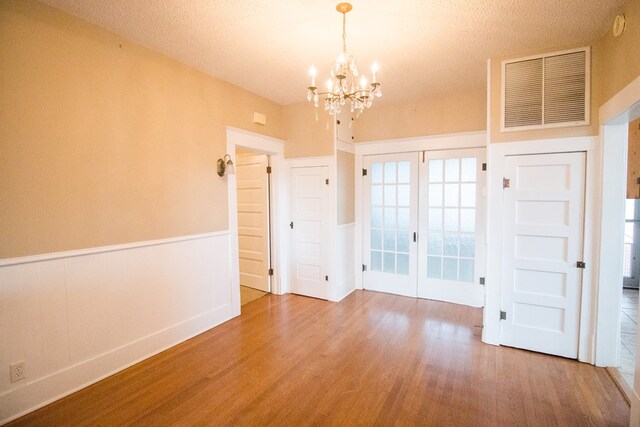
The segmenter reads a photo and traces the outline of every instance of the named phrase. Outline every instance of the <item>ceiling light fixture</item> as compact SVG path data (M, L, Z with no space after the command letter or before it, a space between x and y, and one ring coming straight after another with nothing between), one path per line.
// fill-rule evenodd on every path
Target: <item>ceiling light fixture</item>
M350 3L339 3L336 7L337 11L343 14L342 52L337 58L331 69L331 75L326 84L326 91L320 92L316 86L316 68L312 66L310 70L311 84L308 88L307 99L317 107L319 106L319 96L324 97L324 109L331 114L340 113L348 99L351 104L351 112L357 111L359 113L372 106L374 98L382 95L380 84L377 80L378 64L374 63L371 68L372 74L371 84L367 84L367 78L362 74L358 80L359 72L353 56L347 53L346 44L346 14L353 9Z

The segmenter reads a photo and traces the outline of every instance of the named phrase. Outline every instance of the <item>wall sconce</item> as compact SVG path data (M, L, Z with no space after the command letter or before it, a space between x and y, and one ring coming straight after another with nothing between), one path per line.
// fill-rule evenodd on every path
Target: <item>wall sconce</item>
M224 176L226 171L227 175L231 175L235 173L234 166L232 161L230 155L226 154L224 158L218 159L217 164L217 172L220 177ZM226 164L225 162L226 159Z

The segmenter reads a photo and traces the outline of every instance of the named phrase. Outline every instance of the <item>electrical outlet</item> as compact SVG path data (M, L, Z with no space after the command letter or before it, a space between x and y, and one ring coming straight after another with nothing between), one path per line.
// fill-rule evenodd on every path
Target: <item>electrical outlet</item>
M24 361L20 361L10 365L10 382L13 383L22 380L26 378L25 363Z

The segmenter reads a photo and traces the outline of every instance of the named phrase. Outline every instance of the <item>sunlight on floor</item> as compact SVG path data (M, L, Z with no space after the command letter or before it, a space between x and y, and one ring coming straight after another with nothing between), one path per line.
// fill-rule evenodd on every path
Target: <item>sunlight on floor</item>
M259 298L267 294L266 292L248 287L244 286L240 286L241 296L241 305L244 305Z

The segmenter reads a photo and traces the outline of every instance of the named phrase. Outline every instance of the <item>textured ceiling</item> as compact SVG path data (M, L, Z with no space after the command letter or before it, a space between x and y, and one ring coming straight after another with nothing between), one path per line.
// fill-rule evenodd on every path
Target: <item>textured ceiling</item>
M613 18L620 10L623 0L352 0L353 10L347 16L347 48L355 57L360 68L366 71L374 60L380 64L379 79L385 92L381 101L396 102L423 99L444 93L483 88L486 83L486 59L493 56L509 55L561 46L586 45L601 37L610 29ZM309 83L308 70L313 63L318 70L319 84L325 81L331 64L341 49L341 15L335 11L336 0L43 0L48 4L151 48L208 73L284 105L306 100L306 87Z

